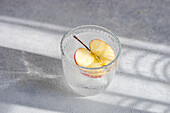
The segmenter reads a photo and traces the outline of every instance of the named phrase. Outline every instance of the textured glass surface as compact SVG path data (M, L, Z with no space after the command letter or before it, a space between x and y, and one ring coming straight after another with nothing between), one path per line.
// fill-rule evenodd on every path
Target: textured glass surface
M114 34L104 28L99 26L89 25L84 25L86 26L81 26L70 31L64 36L61 42L62 60L63 68L66 80L72 89L81 95L85 95L86 96L90 95L94 95L102 92L107 88L113 78L115 73L115 69L117 65L119 56L120 55L121 47L119 40ZM110 45L113 49L115 53L116 57L111 63L102 67L96 68L87 68L76 65L75 61L74 60L74 54L78 48L82 47L84 46L75 39L72 37L75 35L83 42L87 45L89 45L89 42L94 39L100 39L104 41ZM94 77L93 74L101 75L101 77ZM85 76L85 75L89 75L90 76Z

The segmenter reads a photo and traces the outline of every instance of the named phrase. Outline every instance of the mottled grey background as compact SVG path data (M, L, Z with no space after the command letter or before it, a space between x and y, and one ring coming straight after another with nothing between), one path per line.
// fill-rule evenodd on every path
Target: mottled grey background
M151 112L170 113L170 35L170 0L86 0L0 0L0 113L39 113L37 112L46 113L60 112L67 113L120 113L144 113ZM67 85L63 77L63 72L62 70L59 43L63 35L70 29L85 24L93 24L100 25L112 31L118 35L122 43L123 49L117 74L114 79L111 85L106 92L100 95L91 97L81 97L74 93Z

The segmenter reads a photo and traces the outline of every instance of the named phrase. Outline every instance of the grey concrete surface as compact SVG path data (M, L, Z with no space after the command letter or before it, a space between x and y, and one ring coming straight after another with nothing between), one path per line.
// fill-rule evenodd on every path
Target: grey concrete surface
M84 24L95 24L103 26L117 33L118 35L130 38L133 38L145 41L160 43L165 44L170 44L170 39L169 37L170 33L169 31L170 27L170 19L169 21L170 13L170 4L169 0L118 0L120 1L112 0L99 0L95 1L87 0L41 0L42 1L32 0L27 1L25 0L1 0L0 7L0 14L2 15L24 19L43 22L58 25L70 27L75 27Z
M153 112L166 113L170 113L170 35L170 0L98 0L94 1L88 0L20 0L0 0L0 113L39 113L37 112L46 113L111 113L148 113ZM89 97L82 97L74 93L67 85L63 77L63 71L61 65L61 54L59 44L62 37L69 29L84 24L93 24L100 25L116 33L120 38L123 48L117 73L107 91L100 95Z

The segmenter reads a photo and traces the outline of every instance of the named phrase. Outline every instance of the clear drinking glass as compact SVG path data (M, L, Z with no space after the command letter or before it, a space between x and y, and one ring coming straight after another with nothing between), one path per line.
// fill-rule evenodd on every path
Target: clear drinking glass
M85 25L78 27L71 30L65 34L61 41L60 46L62 54L62 63L66 81L73 90L79 94L85 96L95 95L100 93L104 91L108 86L112 80L115 74L115 67L116 69L118 63L118 59L120 55L121 49L121 45L119 40L115 34L108 30L102 27L94 25ZM82 67L76 64L74 60L74 55L77 49L81 47L83 47L83 45L78 42L75 38L72 37L75 35L83 42L87 45L89 45L89 42L94 39L99 39L104 41L111 46L115 53L116 58L110 63L109 64L102 67L96 68L88 68ZM94 76L92 75L101 75L99 76Z

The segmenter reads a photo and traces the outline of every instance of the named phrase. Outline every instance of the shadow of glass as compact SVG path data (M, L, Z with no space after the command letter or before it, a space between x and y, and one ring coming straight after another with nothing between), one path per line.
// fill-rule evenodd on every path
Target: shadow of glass
M138 57L131 58L135 60L134 63L132 60L131 62L131 64L127 64L127 68L128 66L133 67L131 66L135 67L131 71L127 72L127 69L122 66L122 64L119 65L120 70L116 73L120 74L121 72L121 74L126 76L127 74L130 77L151 81L159 82L162 83L169 84L169 78L167 72L169 63L168 62L164 62L165 59L169 59L169 57L170 55L163 52L159 51L158 52L147 49L140 48L136 47L128 46L130 45L123 44L123 47L129 50L128 54L126 51L126 56L131 55L131 51L134 50L136 50L136 54L141 52L143 53L136 56ZM152 59L152 56L150 58L151 61L154 61L152 62L145 62L143 59L147 60L146 59L145 57L149 55L153 55L154 55L158 57L157 59ZM143 69L147 69L147 68L148 67L152 69L148 72L145 72L145 74L143 74L144 70L141 70L141 68ZM155 72L158 70L164 72L160 74L159 75ZM156 65L161 63L163 63L162 67L159 66L159 68L155 66L158 66ZM143 67L141 67L141 63L143 63ZM125 59L127 60L131 60L132 59ZM145 65L148 66L146 67L145 68ZM124 62L124 60L121 61ZM148 75L145 75L146 74Z
M73 92L69 87L66 82L63 75L62 64L62 63L61 59L57 59L40 55L35 54L17 50L1 47L0 48L0 58L1 56L0 63L0 85L2 90L15 89L17 89L20 93L20 91L26 93L33 94L38 91L43 93L44 92L52 92L57 95L70 96L79 96Z
M169 61L170 55L168 51L166 51L168 48L159 49L156 51L154 47L155 47L155 45L149 46L151 45L143 44L147 46L145 47L139 47L142 45L135 45L131 46L123 43L123 48L124 46L125 51L122 51L123 55L124 55L122 59L120 59L119 71L117 71L117 77L121 79L119 79L114 80L120 80L120 84L125 87L117 86L120 88L115 88L115 91L122 92L120 93L113 93L110 95L116 95L120 97L121 98L117 103L116 105L124 106L132 108L139 108L148 111L156 109L161 111L159 112L164 112L169 109L170 105L169 100L168 94L169 96L169 88L170 84L169 79L169 73L170 65L169 67L170 62ZM126 89L126 85L123 85L123 83L130 83ZM158 94L151 93L153 92L154 92ZM135 96L130 96L130 95L134 95ZM150 96L150 95L154 95L155 96ZM128 91L127 89L129 89L129 93ZM160 96L162 97L160 100ZM156 47L159 48L159 46ZM139 42L142 43L144 42ZM126 82L129 81L131 82ZM137 83L132 83L135 82ZM140 84L139 86L137 85Z
M62 63L61 59L57 59L44 56L30 53L22 51L22 57L23 55L22 59L24 64L26 68L26 73L28 73L28 74L33 76L38 75L35 77L46 78L54 78L54 79L58 77L63 77L63 74Z
M170 61L168 61L165 65L163 69L163 73L165 78L170 82L170 71L168 67L170 67ZM168 74L168 72L169 72L169 73Z
M160 79L162 79L160 77L161 75L156 72L157 70L156 66L160 64L165 58L166 60L166 57L161 57L159 58L154 62L152 67L152 71L155 76L155 78ZM166 80L165 79L165 81L166 81Z
M144 53L138 56L135 60L134 64L135 70L134 70L137 75L139 76L143 76L143 73L142 75L139 69L139 64L141 63L139 63L142 59L143 58L147 55L145 51Z
M0 88L2 89L10 86L10 85L15 83L19 81L19 79L23 76L21 75L25 75L26 68L22 61L19 59L22 58L22 55L20 51L16 51L16 50L9 49L2 47L0 47Z

